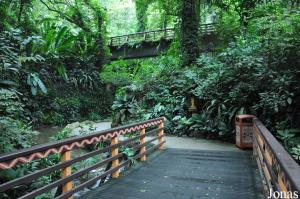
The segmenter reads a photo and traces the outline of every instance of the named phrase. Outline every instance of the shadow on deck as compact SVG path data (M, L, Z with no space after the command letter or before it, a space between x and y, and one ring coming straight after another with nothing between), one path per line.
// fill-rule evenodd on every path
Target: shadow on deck
M262 184L258 172L257 167L252 157L252 152L248 151L218 151L196 150L168 149L156 153L149 157L150 161L139 163L133 167L122 173L122 177L118 179L109 182L100 187L88 192L79 198L92 199L152 199L156 198L161 199L196 199L200 198L219 199L255 199L264 198L262 194Z

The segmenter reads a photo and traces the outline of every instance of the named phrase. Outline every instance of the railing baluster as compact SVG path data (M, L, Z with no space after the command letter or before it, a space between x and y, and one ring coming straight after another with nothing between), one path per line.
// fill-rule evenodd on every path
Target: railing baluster
M280 173L278 173L278 177L277 175L278 181L277 180L278 184L282 191L286 193L286 195L288 191L282 179L282 174Z
M162 121L159 126L159 128L161 128L158 133L158 136L161 136L158 141L158 144L161 144L164 140L163 135L164 137L164 128L163 130L164 126L164 122ZM163 144L158 148L161 150L165 148L164 144Z
M144 136L140 138L140 144L144 144L146 140L146 137ZM144 147L141 147L140 152L141 154L146 152L146 146L142 146ZM146 161L146 154L145 154L141 156L140 159L142 161ZM140 130L140 135L145 135L145 129L141 129L143 130Z
M72 174L72 170L71 166L69 166L62 169L61 177L64 178ZM68 182L62 186L62 193L65 193L69 191L73 188L73 183L74 182L70 181ZM61 161L62 162L71 160L71 151L67 151L63 153L62 152ZM72 199L72 197L68 197L68 199Z
M111 157L113 157L119 154L119 152L118 147L114 148L113 148L111 152ZM113 160L112 163L112 168L118 167L119 165L119 159L115 159L117 160ZM113 137L111 141L111 145L118 144L118 136L114 136L116 137ZM119 170L118 170L113 173L112 174L112 178L118 178L119 176Z

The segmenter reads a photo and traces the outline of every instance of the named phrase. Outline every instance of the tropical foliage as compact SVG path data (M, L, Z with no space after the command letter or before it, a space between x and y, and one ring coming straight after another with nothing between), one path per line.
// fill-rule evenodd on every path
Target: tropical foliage
M118 89L125 96L131 96L130 101L123 101L123 106L128 107L132 106L137 107L135 112L131 113L127 112L123 117L129 121L135 118L149 118L165 115L168 119L169 132L179 135L202 136L211 138L232 139L234 134L234 115L244 113L257 115L274 133L284 144L287 149L297 154L297 143L299 143L299 132L292 129L299 129L299 95L299 34L298 36L300 15L295 11L298 7L294 4L287 4L279 2L232 5L224 0L224 4L212 3L209 10L214 9L219 15L218 24L216 25L217 37L221 38L216 47L217 52L212 56L205 54L198 57L193 65L183 65L183 68L179 67L183 56L177 45L181 45L180 41L175 41L168 54L155 59L151 62L158 63L160 67L155 68L156 73L151 73L151 76L144 76L142 83L131 76L134 72L128 69L142 65L151 69L154 66L146 61L122 62L123 74L110 69L111 77L104 80L123 87ZM192 96L196 99L197 113L191 114L188 110ZM247 11L247 21L241 20L242 12ZM110 63L109 68L115 68L119 66L119 62ZM121 104L119 93L115 103ZM126 74L126 81L117 75ZM279 135L284 130L287 136ZM118 80L123 83L118 85Z
M237 114L246 113L258 116L296 160L300 160L300 114L300 34L300 26L299 1L291 0L205 0L121 0L86 1L80 0L61 1L55 0L0 1L0 152L4 153L33 145L36 134L31 130L37 125L65 125L72 122L110 118L115 126L133 121L164 116L168 119L166 123L166 132L181 136L191 136L232 141L234 137L234 119ZM154 58L111 61L107 37L162 28L175 28L175 37L170 46L168 52ZM35 170L58 161L58 155L0 173L0 181L4 182L27 173L28 169ZM0 194L4 198L16 198L21 193L59 176L55 173L25 187L21 187L9 193ZM70 135L66 129L56 135L54 139L64 139ZM200 23L212 23L212 32L208 34ZM95 161L91 159L82 165L87 165ZM132 47L139 47L141 43L135 43ZM130 157L132 152L124 150ZM196 110L191 106L194 102L196 106ZM206 49L214 50L208 53ZM47 199L52 196L42 196Z

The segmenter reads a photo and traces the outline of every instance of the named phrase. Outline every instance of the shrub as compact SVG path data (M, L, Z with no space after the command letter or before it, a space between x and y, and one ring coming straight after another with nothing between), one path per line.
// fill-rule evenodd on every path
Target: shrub
M24 110L24 104L22 104L16 91L5 89L0 88L0 114L3 115L11 117L16 118L23 116Z
M20 121L7 117L0 117L0 138L1 136L0 143L0 153L10 152L16 150L29 147L34 143L33 140L34 136L38 135L37 134L30 130L30 127L25 125L25 124Z

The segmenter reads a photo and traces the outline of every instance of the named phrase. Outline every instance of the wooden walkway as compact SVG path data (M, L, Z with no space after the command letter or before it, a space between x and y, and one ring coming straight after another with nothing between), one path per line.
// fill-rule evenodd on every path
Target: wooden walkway
M276 139L258 119L253 119L251 123L237 123L237 130L240 140L249 129L253 137L253 151L245 151L236 149L227 151L221 143L205 149L205 143L197 143L170 140L171 145L166 145L164 133L164 122L166 118L162 117L97 132L82 136L74 137L55 142L39 145L5 154L0 154L0 170L13 169L17 166L30 163L54 154L61 154L60 162L35 170L17 178L0 183L0 196L7 194L14 199L33 199L52 190L53 198L60 199L78 198L89 199L198 199L260 199L272 193L286 194L300 192L300 167L286 151ZM54 172L60 172L61 177L32 190L29 186L42 176L48 176ZM73 165L93 157L100 157L106 157L88 166L72 171ZM79 184L75 183L77 179L98 169L106 167L106 171ZM95 148L91 151L90 147L83 155L72 157L71 153L79 148L85 149L100 142L107 143L103 148ZM83 192L108 176L113 178L99 187ZM132 150L136 154L128 159L124 148ZM28 188L25 192L18 188L23 186ZM128 167L132 161L136 162L133 167ZM172 144L177 148L170 148Z
M150 156L146 162L140 163L122 173L120 178L112 180L101 187L95 189L80 197L86 199L173 199L229 199L257 199L264 198L262 195L262 183L255 163L252 157L252 151L239 151L237 152L229 151L224 152L222 151L186 150L178 149L166 149Z

